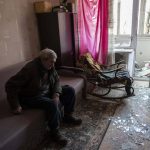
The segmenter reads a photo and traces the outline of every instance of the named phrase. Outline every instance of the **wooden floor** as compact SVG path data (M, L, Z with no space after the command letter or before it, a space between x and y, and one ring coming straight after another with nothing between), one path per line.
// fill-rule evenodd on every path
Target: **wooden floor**
M134 96L130 98L124 99L122 103L117 109L114 116L110 118L111 122L106 133L102 142L99 148L99 150L150 150L150 93L149 82L147 81L141 81L139 80L134 82L135 90L135 96Z

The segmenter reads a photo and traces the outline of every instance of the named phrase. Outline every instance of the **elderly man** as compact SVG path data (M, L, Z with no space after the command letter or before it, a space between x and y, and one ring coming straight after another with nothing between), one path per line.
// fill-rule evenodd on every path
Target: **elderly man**
M61 118L65 123L76 125L80 125L82 121L73 117L72 114L74 110L75 98L75 92L73 88L69 86L65 86L61 87L59 84L59 77L55 69L54 65L56 61L57 57L56 53L52 50L51 50L47 48L40 52L38 57L28 63L14 76L9 79L6 84L6 89L8 102L9 102L12 109L13 113L18 114L20 114L22 110L22 106L26 105L27 107L32 108L38 108L42 109L46 111L48 115L48 126L50 130L50 134L53 140L57 142L62 145L66 145L67 144L67 140L61 136L58 129L59 127ZM61 116L60 106L64 105L64 114L63 119Z

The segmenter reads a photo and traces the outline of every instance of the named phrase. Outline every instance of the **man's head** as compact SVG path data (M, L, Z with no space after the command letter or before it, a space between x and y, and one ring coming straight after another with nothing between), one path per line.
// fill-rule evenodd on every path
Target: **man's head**
M44 68L48 70L50 70L53 66L54 68L55 61L56 63L57 55L53 50L47 48L42 50L41 50L39 54L40 59Z

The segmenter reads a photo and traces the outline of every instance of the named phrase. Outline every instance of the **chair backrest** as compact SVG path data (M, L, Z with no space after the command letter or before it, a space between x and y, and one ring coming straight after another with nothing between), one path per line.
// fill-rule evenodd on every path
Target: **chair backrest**
M86 53L80 56L78 61L77 62L77 66L82 68L88 73L92 75L94 73L101 70L101 68L99 64L95 61L90 53Z

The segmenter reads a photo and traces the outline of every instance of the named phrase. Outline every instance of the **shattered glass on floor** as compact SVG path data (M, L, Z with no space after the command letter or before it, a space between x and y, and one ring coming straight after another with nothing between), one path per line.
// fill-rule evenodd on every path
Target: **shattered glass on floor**
M149 118L150 110L150 89L148 88L138 88L134 90L136 95L132 97L125 100L124 99L124 103L117 109L116 114L114 117L110 118L111 122L112 122L111 125L113 125L115 129L116 128L122 132L122 137L124 134L127 135L127 139L126 142L121 143L121 140L120 142L120 146L119 144L118 149L123 150L144 150L148 148L145 148L145 143L147 146L148 142L150 147L150 116ZM114 143L117 142L121 138L116 136L117 137L113 137L112 139Z

